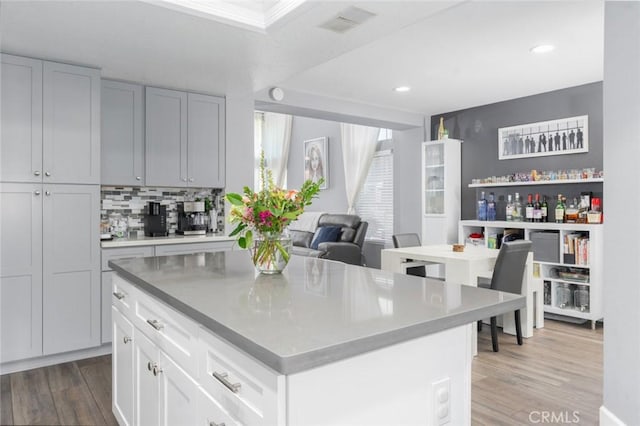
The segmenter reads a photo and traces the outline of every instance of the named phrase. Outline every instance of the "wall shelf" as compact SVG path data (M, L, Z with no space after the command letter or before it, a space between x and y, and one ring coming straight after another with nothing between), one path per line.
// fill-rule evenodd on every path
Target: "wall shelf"
M590 183L603 183L605 178L589 178L587 179L569 179L559 180L537 181L513 182L486 183L472 184L467 185L470 188L500 187L519 186L526 186L549 185L571 184Z

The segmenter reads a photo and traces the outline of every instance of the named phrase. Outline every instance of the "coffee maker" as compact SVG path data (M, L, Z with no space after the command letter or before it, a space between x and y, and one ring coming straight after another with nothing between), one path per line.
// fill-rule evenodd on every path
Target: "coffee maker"
M205 203L202 201L195 201L191 202L177 202L178 220L176 234L185 235L205 235L207 230L207 222L208 218L205 212Z
M159 203L160 202L148 202L147 212L144 218L144 235L151 237L166 236L168 235L167 228L167 219L166 206Z

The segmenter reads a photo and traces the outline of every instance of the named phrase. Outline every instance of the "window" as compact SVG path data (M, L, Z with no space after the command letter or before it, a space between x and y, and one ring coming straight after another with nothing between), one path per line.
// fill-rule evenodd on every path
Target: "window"
M392 150L385 150L376 152L363 187L356 203L356 211L364 221L368 221L367 239L383 241L386 243L390 243L393 232L393 154Z

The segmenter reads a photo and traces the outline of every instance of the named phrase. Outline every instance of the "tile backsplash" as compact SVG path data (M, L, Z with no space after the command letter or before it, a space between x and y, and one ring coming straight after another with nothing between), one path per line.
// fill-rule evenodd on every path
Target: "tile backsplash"
M223 189L191 189L136 187L117 187L101 186L101 220L108 220L111 213L120 213L123 218L127 218L129 235L144 235L144 218L146 206L149 201L155 201L167 206L167 220L169 224L169 233L174 234L177 226L177 210L176 203L182 201L192 201L197 198L203 199L207 197L211 198L217 213L217 233L224 233L224 223L225 215L224 210Z

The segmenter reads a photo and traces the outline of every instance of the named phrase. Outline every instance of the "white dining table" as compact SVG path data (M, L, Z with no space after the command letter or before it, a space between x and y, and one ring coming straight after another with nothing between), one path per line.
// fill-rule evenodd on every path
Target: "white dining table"
M406 273L407 266L414 266L419 262L445 265L445 281L458 284L477 286L478 277L489 277L494 267L499 250L487 248L483 246L466 245L463 252L454 252L451 244L442 244L402 248L384 249L381 254L381 269L398 273ZM534 324L538 329L543 327L542 299L541 280L533 277L533 254L529 253L523 279L523 295L527 295L527 306L522 311L523 325L522 329L523 337L528 338L533 336ZM503 315L503 331L508 334L515 334L515 325L513 313ZM472 352L477 355L477 330L474 325L473 330Z

